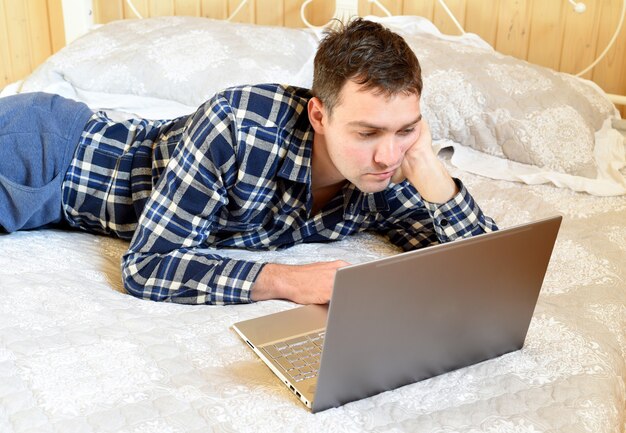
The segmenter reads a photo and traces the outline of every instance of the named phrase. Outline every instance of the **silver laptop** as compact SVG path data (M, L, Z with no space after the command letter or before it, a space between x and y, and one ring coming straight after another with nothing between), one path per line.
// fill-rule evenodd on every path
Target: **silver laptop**
M232 327L290 390L314 413L486 360L520 349L523 345L559 229L562 217L557 216L544 220L339 269L336 275L330 306L307 306L237 323Z

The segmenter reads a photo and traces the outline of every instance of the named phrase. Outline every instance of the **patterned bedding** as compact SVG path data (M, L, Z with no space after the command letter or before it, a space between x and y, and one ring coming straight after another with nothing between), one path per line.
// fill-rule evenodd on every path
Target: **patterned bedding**
M447 119L429 118L442 137L435 145L455 148L454 161L446 149L440 155L453 175L461 178L487 213L503 228L560 213L564 219L523 350L317 414L310 414L230 328L235 322L294 307L290 302L276 301L225 307L179 305L138 300L123 292L119 263L128 244L120 240L73 231L43 230L0 235L0 433L51 432L293 432L556 433L626 433L626 195L618 193L624 185L624 142L612 128L603 161L596 160L600 132L608 123L596 118L585 136L597 151L580 151L580 142L570 143L551 122L564 121L548 107L536 112L480 108L484 114L453 109L464 106L461 91L448 95ZM200 89L196 80L206 72L190 66L175 86L165 87L144 75L139 82L121 80L139 54L109 49L126 33L132 37L156 35L157 39L135 44L137 50L167 41L162 32L191 28L194 38L177 35L180 44L204 37L217 41L200 21L176 19L134 21L125 29L119 24L86 37L47 62L24 83L12 86L3 93L44 89L88 102L93 107L164 118L191 111L196 101L153 92L182 89L187 96L203 97L210 89ZM289 263L342 259L356 263L400 252L383 238L367 232L336 243L300 245L282 252L220 251L225 255L255 260ZM222 38L232 52L242 53L246 37L254 36L251 52L261 52L269 46L283 43L285 35L272 33L272 44L258 45L258 30L236 28L234 39ZM538 124L549 128L562 143L559 148L523 155L514 148L535 149L542 143L530 135ZM307 85L307 61L286 56L279 71ZM287 38L299 54L315 47L315 35L299 32ZM480 149L491 132L496 138L513 131L526 131L500 149L497 138L489 149ZM252 59L238 56L238 81L256 73ZM605 107L586 86L578 110ZM476 82L460 88L482 105L489 97ZM458 52L486 56L482 43L469 37ZM455 74L440 75L435 67L429 83L448 87ZM535 71L537 89L559 80L544 71ZM513 77L527 77L506 58L501 65ZM111 68L105 57L120 52L128 59ZM543 156L548 157L549 172L536 172ZM105 83L92 82L103 72L116 77ZM606 175L600 186L593 183L594 169ZM397 27L407 32L415 30L414 22L403 22ZM431 106L447 102L431 91ZM587 158L574 168L567 165L572 157ZM429 29L426 39L437 36L436 45L446 38ZM268 69L262 81L277 81ZM613 196L592 195L573 190L602 192ZM498 177L500 181L480 176L467 170ZM489 124L493 112L502 120ZM218 59L222 63L234 59L227 55ZM113 92L126 84L125 94ZM229 27L218 27L220 38ZM92 51L105 42L107 49ZM175 60L161 61L159 68ZM80 43L89 50L81 54ZM430 54L422 47L424 60Z
M24 232L0 237L0 431L5 432L269 432L286 431L309 432L512 432L516 433L559 432L617 433L626 431L626 265L626 197L596 197L546 185L531 186L505 181L494 181L448 167L465 181L486 212L505 227L559 213L565 217L524 348L498 358L314 415L309 413L230 328L234 322L293 307L289 302L275 301L228 307L188 306L142 301L122 293L119 262L127 244L120 240L81 233L55 230ZM383 238L368 233L336 243L303 245L281 252L230 251L226 254L287 263L343 258L356 262L397 253Z

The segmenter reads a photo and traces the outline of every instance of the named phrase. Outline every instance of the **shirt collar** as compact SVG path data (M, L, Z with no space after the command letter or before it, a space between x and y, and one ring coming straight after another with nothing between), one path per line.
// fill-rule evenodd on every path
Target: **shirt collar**
M302 102L296 109L299 115L290 133L285 140L287 152L281 166L278 171L277 176L294 182L305 184L310 188L311 184L311 174L312 152L314 132L308 118L307 105L308 99L302 98ZM343 188L344 204L344 217L356 216L363 211L370 212L388 211L389 207L386 197L386 191L374 193L363 193L354 185L349 183Z
M359 190L355 185L350 183L343 189L344 199L344 219L351 219L357 216L363 212L367 212L374 213L389 210L389 205L386 196L386 190L374 193L365 193Z
M294 182L311 184L311 164L313 140L314 132L308 118L307 105L308 99L302 98L296 109L299 115L293 125L289 125L290 132L285 139L287 152L278 171L277 176Z

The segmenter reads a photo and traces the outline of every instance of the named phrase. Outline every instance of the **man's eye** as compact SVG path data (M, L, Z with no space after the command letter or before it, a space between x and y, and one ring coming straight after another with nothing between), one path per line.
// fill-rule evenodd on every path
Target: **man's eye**
M407 135L411 134L415 129L416 128L409 128L407 129L406 129L399 131L399 134L404 136Z
M363 138L368 138L372 137L377 133L373 131L366 131L364 132L358 132L358 135Z

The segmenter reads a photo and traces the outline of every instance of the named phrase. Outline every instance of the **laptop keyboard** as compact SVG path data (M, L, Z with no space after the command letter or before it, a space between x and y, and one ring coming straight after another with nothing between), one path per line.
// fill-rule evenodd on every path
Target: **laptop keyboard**
M299 382L306 379L316 377L319 369L320 360L325 331L320 331L306 335L263 347L266 354L284 368L295 382Z

